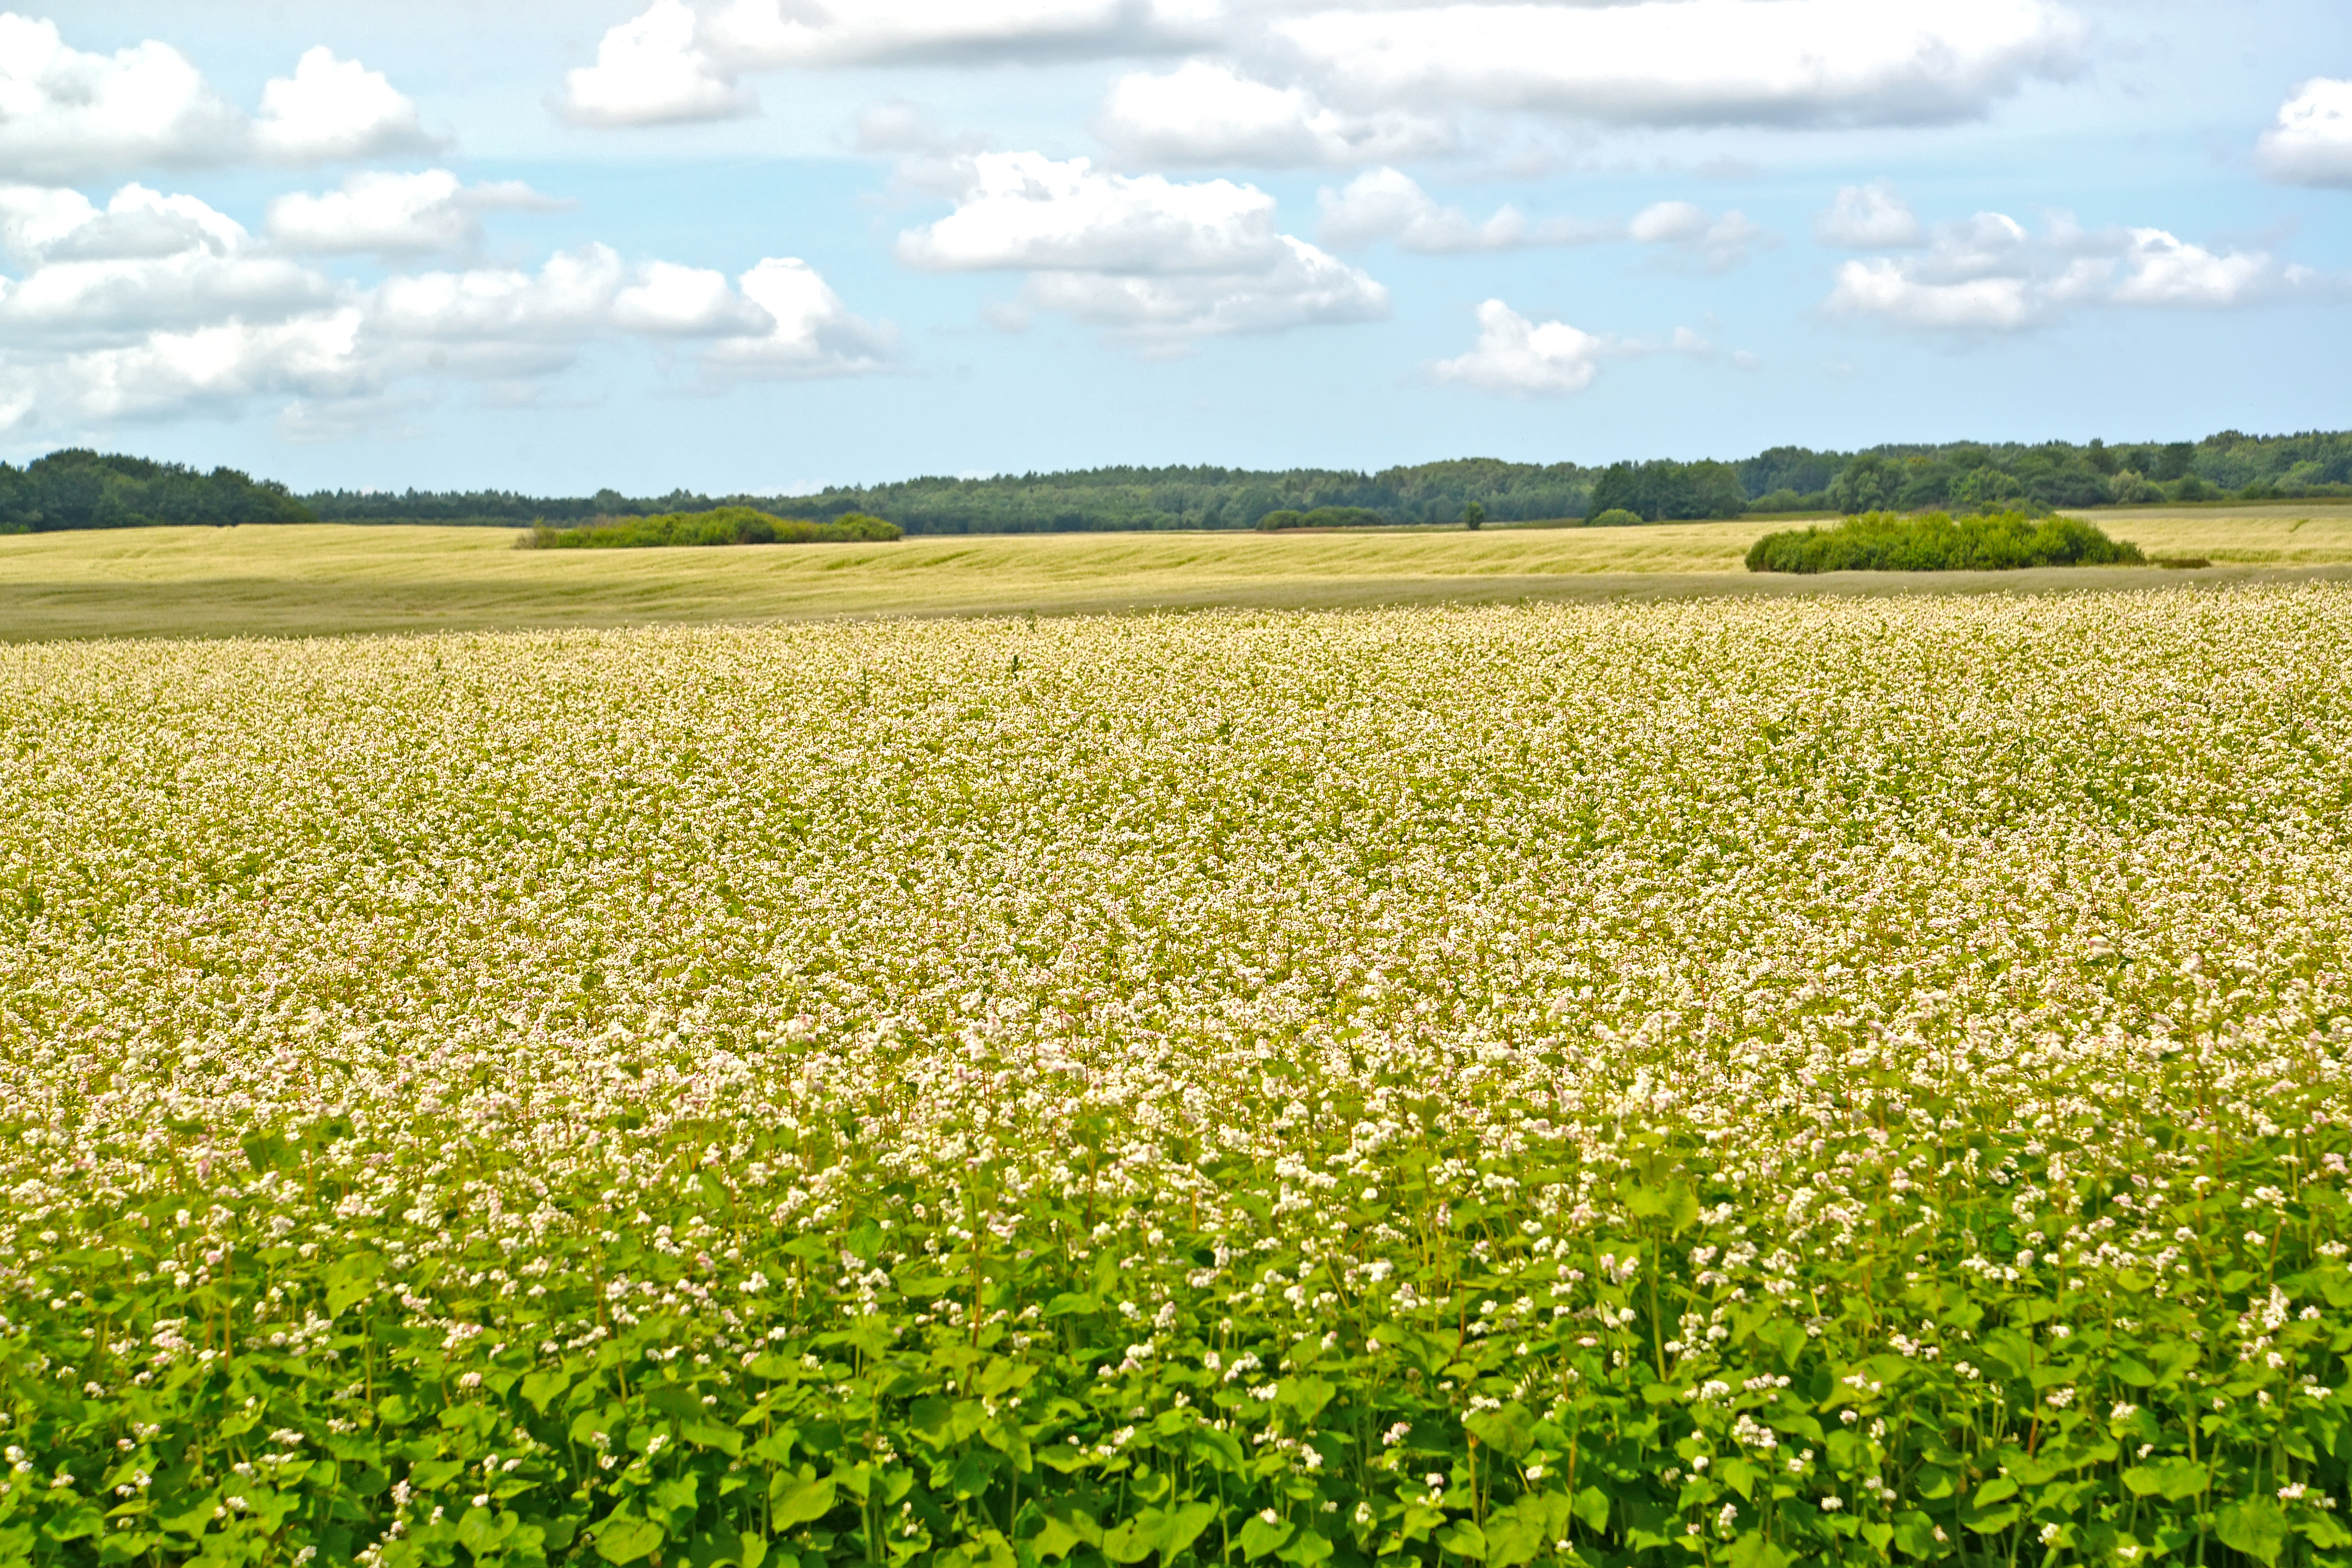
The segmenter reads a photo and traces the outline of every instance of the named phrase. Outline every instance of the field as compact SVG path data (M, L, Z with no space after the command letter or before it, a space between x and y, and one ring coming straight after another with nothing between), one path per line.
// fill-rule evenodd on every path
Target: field
M1601 531L1500 529L1263 536L1254 534L1084 535L914 539L892 545L612 552L518 552L509 531L337 527L143 530L0 538L0 640L116 636L288 635L761 621L840 616L1091 613L1218 605L1273 608L1741 594L1916 591L1919 579L1862 574L1807 585L1753 580L1740 571L1742 556L1758 534L1788 524L1752 520ZM2210 558L2221 579L2342 573L2352 564L2352 506L2236 510L2136 510L2097 514L2099 524L2158 554ZM1937 591L2153 584L2158 572L2107 569L2088 579L2080 572L1948 575Z
M2102 594L948 620L331 640L53 643L0 653L0 1563L716 1567L1673 1565L2345 1563L2352 1234L2352 587L2326 583Z

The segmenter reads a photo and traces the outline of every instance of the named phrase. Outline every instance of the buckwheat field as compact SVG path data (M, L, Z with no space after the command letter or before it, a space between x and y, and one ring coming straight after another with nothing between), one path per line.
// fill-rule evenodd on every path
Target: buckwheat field
M2346 1563L2352 1145L2352 589L2320 586L2030 599L1717 604L0 649L0 1563L951 1568L1610 1564Z

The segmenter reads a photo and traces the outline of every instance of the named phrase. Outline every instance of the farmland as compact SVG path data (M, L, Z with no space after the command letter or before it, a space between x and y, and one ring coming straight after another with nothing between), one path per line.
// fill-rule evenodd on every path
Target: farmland
M0 538L0 639L131 636L271 636L789 620L846 616L1092 613L1220 605L1271 608L1785 593L1793 585L1750 580L1740 565L1755 539L1788 523L1756 520L1601 530L1502 528L1276 535L1208 533L914 538L888 546L635 552L519 552L509 530L328 526L120 530ZM2309 502L2281 510L2139 509L2097 513L2101 525L2158 555L2206 557L2223 579L2342 571L2352 564L2352 507ZM2149 569L1954 575L1936 591L2151 585L2168 577ZM1912 592L1916 579L1854 574L1802 592Z
M1416 1565L2343 1561L2352 1130L2352 587L2321 583L2044 596L1931 596L885 622L323 640L59 643L0 648L0 1562L435 1564Z

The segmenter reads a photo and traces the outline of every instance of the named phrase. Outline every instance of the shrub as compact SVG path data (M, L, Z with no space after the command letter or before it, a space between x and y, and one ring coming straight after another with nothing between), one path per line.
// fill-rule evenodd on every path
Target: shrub
M1625 527L1641 525L1644 520L1637 513L1622 508L1612 508L1601 511L1587 520L1587 527Z
M1475 500L1465 504L1464 510L1464 521L1465 528L1471 531L1476 531L1482 528L1485 519L1484 506Z
M524 549L571 549L694 547L785 543L892 542L903 536L898 525L864 514L851 513L824 525L802 519L785 519L739 505L705 512L601 519L573 528L535 525L520 542Z
M1957 519L1942 512L1910 519L1882 511L1848 519L1837 526L1773 533L1758 540L1746 557L1748 571L1804 574L1857 570L1903 571L2004 570L2038 566L2138 563L2146 559L2137 546L2113 540L2094 526L2069 517L2032 518L2020 511Z
M1255 526L1260 531L1276 531L1306 528L1323 529L1375 527L1384 525L1386 521L1380 513L1364 508L1333 506L1318 508L1305 512L1290 510L1276 510L1262 516Z

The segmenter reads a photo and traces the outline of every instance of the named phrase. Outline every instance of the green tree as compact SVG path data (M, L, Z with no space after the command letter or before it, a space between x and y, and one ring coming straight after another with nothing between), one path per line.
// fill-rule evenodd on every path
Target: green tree
M1481 529L1485 520L1485 508L1477 500L1465 503L1463 511L1463 520L1466 529L1474 531Z

